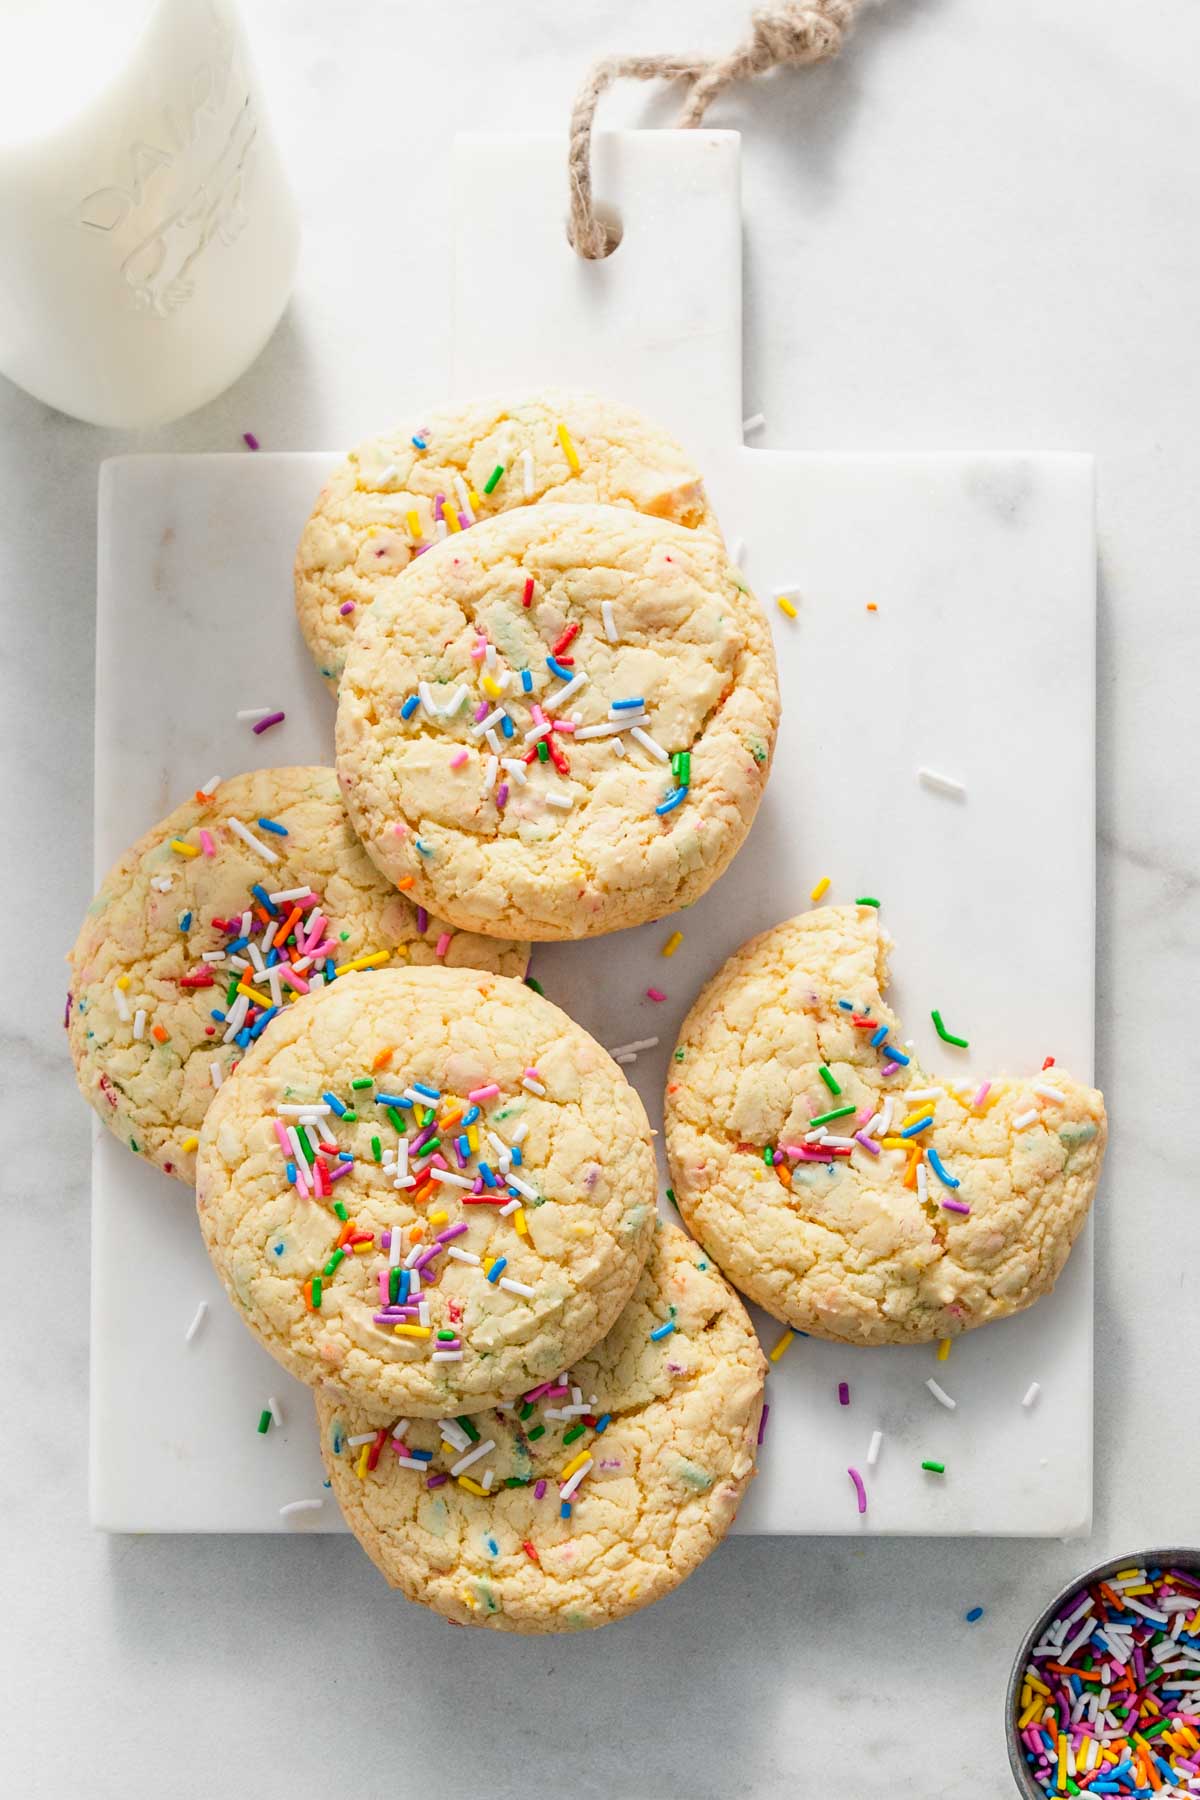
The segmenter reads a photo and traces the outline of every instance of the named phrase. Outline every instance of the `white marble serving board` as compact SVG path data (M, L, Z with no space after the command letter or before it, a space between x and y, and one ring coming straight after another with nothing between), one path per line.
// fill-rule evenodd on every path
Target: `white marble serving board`
M662 1042L629 1070L656 1123L671 1044L695 991L745 937L805 907L816 879L831 876L830 900L876 893L897 943L895 1000L928 1066L961 1075L1036 1069L1049 1053L1086 1079L1092 1067L1094 919L1094 533L1091 459L1068 455L822 456L759 451L740 445L740 258L737 140L731 133L624 133L600 142L600 191L620 208L625 238L607 263L583 266L566 245L562 221L562 145L554 139L464 139L456 159L456 360L449 386L460 395L514 383L581 382L639 405L674 427L704 467L729 540L745 539L744 571L771 611L785 713L771 784L749 842L724 880L688 913L596 944L538 948L533 968L548 993L608 1044L655 1034ZM126 845L211 773L330 758L333 709L292 624L290 556L330 454L119 458L102 469L96 717L96 879ZM737 1524L749 1532L1081 1535L1091 1517L1092 1244L1086 1231L1055 1294L1023 1317L958 1339L946 1365L924 1350L857 1351L799 1340L769 1377L770 1422L759 1474ZM201 1247L188 1192L134 1159L98 1127L93 1176L92 1518L105 1529L219 1531L341 1528L322 1481L309 1396L262 1353L224 1300ZM847 1475L878 1426L886 1438L862 1519ZM436 398L437 383L380 394L380 425ZM287 722L260 738L233 719L239 707L284 706ZM918 764L941 769L967 784L963 802L918 785ZM972 1040L970 1052L941 1050L928 1019L932 1006ZM254 1424L269 1394L281 1400L285 1428L259 1438ZM780 586L800 589L799 619L789 622L772 603ZM326 1495L322 1511L281 1522L284 1502ZM959 1402L949 1414L924 1389L933 1372ZM201 1298L211 1312L192 1344L183 1335ZM685 942L669 962L658 952L677 924ZM944 1479L920 1472L926 1456L946 1462ZM1020 1406L1030 1381L1043 1385L1036 1408Z

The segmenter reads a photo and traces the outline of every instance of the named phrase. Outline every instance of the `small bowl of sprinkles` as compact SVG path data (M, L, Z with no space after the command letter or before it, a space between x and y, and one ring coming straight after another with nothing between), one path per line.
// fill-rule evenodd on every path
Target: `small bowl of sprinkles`
M1101 1564L1065 1585L1023 1641L1016 1658L1007 1693L1009 1760L1019 1791L1033 1800L1079 1795L1145 1796L1153 1800L1200 1793L1200 1548L1151 1550Z

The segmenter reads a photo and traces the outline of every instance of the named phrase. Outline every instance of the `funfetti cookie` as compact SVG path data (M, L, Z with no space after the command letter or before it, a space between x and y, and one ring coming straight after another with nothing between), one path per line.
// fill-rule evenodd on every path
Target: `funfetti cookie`
M655 1210L656 1175L649 1128L640 1100L610 1056L560 1010L518 981L472 971L426 967L343 977L321 999L302 999L278 1020L223 1086L204 1123L197 1169L197 1204L205 1241L225 1287L251 1330L286 1368L311 1385L330 1384L378 1419L471 1412L547 1380L604 1336L633 1291L649 1248Z
M774 1316L809 1334L848 1343L887 1344L941 1339L1022 1310L1052 1289L1086 1217L1098 1183L1106 1139L1104 1099L1057 1067L1024 1076L970 1082L922 1070L882 996L887 984L887 940L873 907L839 906L808 912L743 945L703 990L683 1025L665 1096L665 1131L675 1193L683 1218L737 1287Z
M727 1531L753 1473L763 1393L765 1361L743 1306L701 1250L675 1227L660 1227L636 1292L609 1334L588 1356L501 1410L438 1421L397 1418L378 1423L327 1395L318 1396L322 1451L331 1483L350 1528L392 1586L455 1622L526 1633L578 1630L607 1623L663 1597L690 1574Z
M560 504L506 514L440 545L398 578L360 626L339 691L337 757L344 798L367 850L384 872L463 928L548 939L581 938L649 921L699 898L728 865L750 827L766 783L780 711L773 650L765 616L714 538L630 510Z
M359 446L330 477L303 532L295 560L295 592L299 623L319 670L336 687L352 637L362 617L392 577L433 544L495 514L534 503L561 499L617 505L716 532L698 471L677 443L631 409L585 393L548 390L527 396L495 397L432 413Z
M362 850L348 822L332 768L302 767L261 771L210 784L141 838L110 871L89 910L70 957L69 1042L81 1091L112 1131L133 1150L184 1182L193 1180L197 1134L216 1089L248 1048L295 999L350 969L400 958L417 963L469 964L511 975L524 974L529 946L456 931L386 883Z

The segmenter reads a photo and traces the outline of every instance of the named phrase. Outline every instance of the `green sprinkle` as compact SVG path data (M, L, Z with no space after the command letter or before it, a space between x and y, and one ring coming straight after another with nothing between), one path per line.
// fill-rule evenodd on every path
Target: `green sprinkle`
M315 1152L310 1142L307 1127L301 1126L297 1133L306 1162L311 1167L315 1161Z
M690 784L690 751L686 751L678 753L678 767L674 770L678 785L687 788Z
M676 1196L673 1188L668 1187L666 1190L666 1195L673 1208L677 1211L679 1210Z
M945 1464L939 1461L930 1460L926 1460L921 1463L922 1470L940 1475L945 1473Z
M382 1150L381 1139L377 1136L372 1136L371 1141L371 1147L374 1161L379 1164L382 1159Z
M272 1420L272 1415L270 1409L264 1409L260 1414L257 1430L259 1434L266 1434L271 1426Z
M479 1442L479 1433L469 1416L458 1416L455 1421L466 1433L470 1440L474 1443Z
M1068 1795L1077 1796L1081 1794L1081 1789L1071 1777L1067 1775L1066 1780L1066 1791Z
M1146 1739L1152 1738L1161 1732L1169 1728L1172 1722L1170 1718L1166 1717L1147 1730L1141 1731L1140 1735Z
M372 1075L365 1075L354 1079L350 1083L351 1089L360 1090L372 1087L374 1084Z
M322 1283L321 1278L317 1276L313 1276L312 1281L312 1305L314 1310L319 1310L321 1306L322 1292Z
M878 898L867 896L863 896L856 899L855 904L859 906L867 906L878 909L881 904Z
M531 1477L507 1477L504 1483L505 1487L514 1488L529 1485Z
M502 478L505 472L503 463L496 465L484 486L483 492L489 496Z
M140 1153L140 1148L136 1140L131 1136L130 1141L131 1150L136 1153Z
M564 1433L562 1442L564 1447L569 1445L583 1434L585 1427L581 1423L576 1425Z
M339 935L340 941L345 942L349 941L349 937L350 935L348 931L342 931Z
M420 1155L423 1158L433 1153L440 1145L442 1140L437 1136L427 1140L421 1148Z
M335 1214L342 1222L346 1222L348 1216L347 1209L344 1203L339 1200L334 1203L333 1210Z
M232 1005L236 997L240 979L238 975L234 974L227 988L225 1002L227 1008Z
M769 1167L773 1167L775 1158L774 1150L770 1145L763 1148L762 1157L763 1162Z
M685 1058L685 1052L682 1047L676 1049L674 1053L674 1061L677 1063L682 1063Z
M401 1270L398 1265L389 1269L388 1280L388 1293L389 1303L393 1304L398 1300Z
M523 983L534 992L544 997L544 988L534 977L526 976Z
M328 1277L334 1274L347 1253L341 1248L335 1248L323 1270L323 1275Z
M395 1130L401 1135L405 1135L405 1123L398 1109L389 1105L386 1109L386 1115Z
M437 1338L442 1341L452 1341L457 1335L454 1330L440 1329L437 1333Z
M853 1113L857 1110L853 1104L849 1104L842 1107L811 1117L808 1124L812 1127L818 1127Z
M532 1402L525 1402L518 1412L518 1419L523 1420L532 1415L534 1408Z
M347 1124L357 1122L359 1117L355 1110L349 1109L342 1114L342 1122Z
M537 744L538 758L542 763L549 763L549 751L544 739L540 739Z
M528 1432L527 1436L530 1441L534 1441L544 1435L546 1427L540 1424Z
M965 1048L969 1047L969 1041L964 1038L950 1033L944 1025L939 1011L933 1010L931 1014L932 1021L939 1037L942 1041L958 1047Z
M823 1064L819 1066L819 1075L831 1093L835 1095L840 1095L842 1091L840 1085L828 1067Z

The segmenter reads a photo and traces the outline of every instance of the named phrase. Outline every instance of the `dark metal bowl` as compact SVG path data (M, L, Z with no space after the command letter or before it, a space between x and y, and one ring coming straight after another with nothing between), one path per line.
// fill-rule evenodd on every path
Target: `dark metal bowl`
M1044 1800L1044 1791L1034 1779L1024 1759L1024 1748L1016 1732L1017 1704L1029 1653L1062 1605L1079 1590L1097 1580L1105 1580L1122 1569L1132 1567L1176 1567L1200 1580L1200 1548L1174 1547L1131 1552L1084 1570L1061 1587L1027 1633L1018 1649L1007 1688L1005 1730L1010 1766L1018 1791L1029 1800Z

